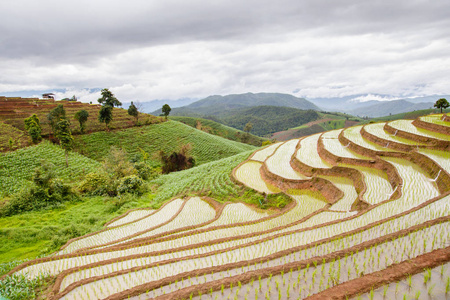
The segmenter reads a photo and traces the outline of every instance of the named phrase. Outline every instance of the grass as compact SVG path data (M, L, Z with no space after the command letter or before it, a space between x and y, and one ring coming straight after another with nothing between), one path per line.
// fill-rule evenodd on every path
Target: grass
M408 112L392 115L381 117L370 119L370 121L389 121L401 119L415 119L421 116L424 116L430 114L440 113L440 109L426 109L422 110L419 110L411 112ZM450 112L450 109L445 109L444 108L443 113L447 113Z
M245 151L256 149L254 146L233 141L197 130L187 125L173 121L170 121L159 124L155 124L150 126L136 127L117 131L103 132L99 132L75 137L75 151L99 161L107 154L111 146L115 146L126 150L131 158L132 157L140 154L140 148L150 154L151 165L159 165L157 155L160 150L169 153L178 149L183 144L191 144L192 148L191 155L195 158L197 166L198 165L228 157L239 153Z
M17 151L0 154L0 197L8 195L17 192L22 188L29 183L36 167L40 166L42 159L55 165L55 173L56 177L69 182L77 181L83 178L88 173L93 171L99 167L100 163L74 152L69 152L69 167L66 169L65 162L64 150L58 146L46 141L44 141L37 145L17 150Z
M100 197L84 198L84 200L76 203L68 203L57 209L46 211L35 211L9 217L0 218L0 263L4 263L16 260L21 260L30 259L54 251L64 244L68 239L101 229L104 223L132 208L143 207L148 207L152 198L151 194L140 198L129 197L120 203L115 199L111 199Z

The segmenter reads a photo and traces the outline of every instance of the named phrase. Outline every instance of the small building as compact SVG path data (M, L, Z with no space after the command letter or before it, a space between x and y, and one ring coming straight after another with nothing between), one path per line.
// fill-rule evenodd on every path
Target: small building
M42 94L42 98L45 99L51 99L55 100L54 99L55 94L51 93L44 93L46 94Z

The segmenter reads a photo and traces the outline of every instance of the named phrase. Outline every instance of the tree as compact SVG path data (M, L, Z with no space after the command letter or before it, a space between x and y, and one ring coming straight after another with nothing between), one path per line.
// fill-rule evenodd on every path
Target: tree
M70 122L66 119L63 119L57 123L55 127L55 133L63 149L65 150L66 166L67 167L69 166L68 161L68 151L72 149L73 147L73 138L71 132L70 126Z
M88 111L84 110L79 110L81 111L76 112L74 118L79 121L80 129L81 133L84 133L85 125L86 122L89 116L89 115Z
M170 113L171 109L169 105L168 104L164 104L162 108L163 115L164 115L166 119L167 119L167 118Z
M438 108L442 114L443 110L444 109L445 109L449 107L450 105L448 101L444 98L440 98L439 101L438 99L434 105L434 107Z
M136 118L136 126L138 123L138 119L139 113L137 108L133 103L132 101L131 104L128 109L128 113L131 117L132 116Z
M243 142L246 143L250 138L250 131L252 130L253 126L254 125L250 122L249 122L245 125L244 130L246 133L243 137Z
M28 118L27 117L24 121L25 125L25 128L31 136L33 143L36 143L42 139L41 134L42 129L41 128L39 119L36 114L34 114Z
M195 159L190 156L191 144L187 144L182 146L179 152L174 151L171 155L167 156L162 149L159 153L160 158L162 165L162 173L166 174L171 172L184 170L193 167L195 164Z
M109 124L112 120L113 119L112 112L114 106L121 106L122 104L112 93L112 92L107 89L102 89L101 93L102 97L98 99L98 103L102 104L102 108L100 109L98 119L101 123L105 123L107 129L109 132Z
M56 108L53 109L48 113L47 118L51 126L53 134L54 132L55 134L55 127L58 122L62 119L64 119L66 118L66 114L63 104L59 104Z

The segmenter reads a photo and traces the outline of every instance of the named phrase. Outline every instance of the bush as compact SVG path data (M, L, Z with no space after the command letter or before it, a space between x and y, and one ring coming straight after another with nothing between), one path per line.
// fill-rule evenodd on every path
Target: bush
M148 166L145 162L140 162L134 164L135 169L137 170L138 176L144 180L147 180L152 179L153 175L152 168Z
M133 194L141 195L143 191L142 192L143 183L142 179L135 175L131 175L121 179L119 184L117 188L117 192L120 194L130 193Z
M108 175L106 173L102 172L93 172L95 173L90 173L86 175L85 179L81 182L78 188L80 192L87 193L91 195L100 195L107 194L108 192L108 186L110 186L110 179Z

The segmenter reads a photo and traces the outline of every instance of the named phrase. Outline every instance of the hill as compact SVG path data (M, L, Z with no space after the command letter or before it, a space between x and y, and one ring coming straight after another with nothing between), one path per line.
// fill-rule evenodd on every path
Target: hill
M261 146L262 142L267 139L256 136L252 134L248 134L242 131L222 124L209 119L175 116L170 118L171 120L175 120L205 132L209 133L231 140L248 144L256 146Z
M276 106L255 106L257 107L252 107L236 109L232 109L225 111L217 117L219 121L227 125L238 129L242 131L247 123L251 122L253 125L252 133L261 136L266 136L279 131L302 125L320 118L319 113L313 110L302 110L293 108Z
M245 94L237 94L222 96L217 95L211 96L180 108L174 108L171 112L171 116L190 116L194 117L209 116L215 116L220 117L225 112L234 109L258 106L277 106L288 107L306 110L319 110L318 107L305 99L286 94L274 93L247 93ZM152 114L157 115L162 114L160 109L153 112Z
M98 114L101 106L97 104L90 104L74 101L56 101L52 99L24 98L0 97L0 122L11 125L17 129L24 131L24 119L29 117L33 114L37 114L41 124L43 137L51 134L51 128L47 119L48 113L58 105L62 104L66 112L66 117L71 123L71 129L74 134L79 133L79 122L74 118L76 111L85 110L89 113L89 117L86 123L86 132L94 132L106 130L105 124L98 122ZM111 129L129 128L135 126L135 118L129 115L126 109L119 108L113 108L113 119L110 125ZM143 124L156 124L164 121L163 118L145 114L140 114L140 122Z
M254 146L233 141L201 131L179 122L175 121L168 121L163 123L147 126L137 127L107 132L105 131L75 136L75 146L74 150L90 158L98 161L102 160L113 146L126 150L130 158L140 155L139 147L149 154L150 159L149 163L154 166L159 165L159 161L157 157L160 150L169 153L179 149L182 144L191 144L192 148L191 153L198 165L234 155L244 151L255 149Z
M386 116L390 114L396 114L415 111L415 110L419 110L428 109L433 107L434 103L430 102L417 103L413 103L405 100L396 100L392 101L383 101L379 103L348 111L350 112L348 113L359 116L377 117Z

